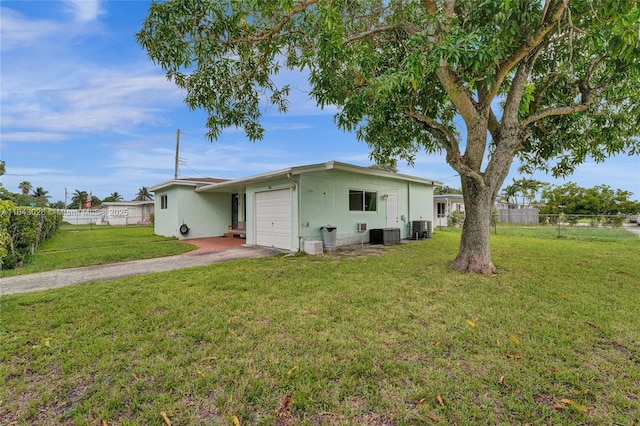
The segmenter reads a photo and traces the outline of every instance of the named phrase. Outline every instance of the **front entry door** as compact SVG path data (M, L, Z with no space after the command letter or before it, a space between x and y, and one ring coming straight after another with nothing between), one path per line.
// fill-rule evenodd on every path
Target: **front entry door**
M397 194L388 194L386 202L386 227L391 228L398 228L398 201Z

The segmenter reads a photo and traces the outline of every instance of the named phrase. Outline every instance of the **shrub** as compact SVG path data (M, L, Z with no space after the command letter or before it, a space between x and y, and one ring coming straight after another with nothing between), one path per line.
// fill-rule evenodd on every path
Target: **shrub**
M453 211L449 217L448 218L448 226L456 226L461 225L464 220L465 214L464 216L464 212L460 211Z
M4 269L12 269L20 265L27 257L35 252L41 242L52 237L58 230L62 222L62 216L57 210L42 208L21 207L17 208L12 204L2 204L0 208L2 231L2 250L0 250L0 261Z

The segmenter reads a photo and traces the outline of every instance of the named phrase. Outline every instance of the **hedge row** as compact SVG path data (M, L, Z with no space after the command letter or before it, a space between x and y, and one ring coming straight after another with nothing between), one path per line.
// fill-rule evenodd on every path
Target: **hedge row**
M27 257L35 252L41 242L52 237L58 230L62 222L62 215L57 211L53 209L34 207L17 207L10 201L0 199L0 269L13 269L22 264Z

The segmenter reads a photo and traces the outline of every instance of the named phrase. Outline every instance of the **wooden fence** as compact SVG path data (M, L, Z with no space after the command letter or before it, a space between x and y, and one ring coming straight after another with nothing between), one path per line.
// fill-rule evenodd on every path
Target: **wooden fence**
M515 208L512 206L501 206L497 208L498 214L498 222L504 222L531 225L535 225L539 224L539 209L531 207L519 208Z

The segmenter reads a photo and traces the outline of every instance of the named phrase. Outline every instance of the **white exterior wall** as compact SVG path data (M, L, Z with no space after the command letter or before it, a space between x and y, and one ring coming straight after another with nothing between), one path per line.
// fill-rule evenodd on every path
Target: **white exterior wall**
M397 221L395 227L400 229L401 238L408 238L410 220L433 220L433 188L425 184L335 170L308 173L300 176L300 240L302 245L305 240L321 240L320 227L329 224L337 227L336 246L369 242L369 229L387 228L387 195L395 195L397 199ZM358 190L373 191L377 193L377 210L373 212L357 212L349 210L349 190ZM357 223L366 223L367 228L366 232L358 232Z
M149 224L150 216L153 211L149 212L147 207L152 204L142 204L123 201L124 202L110 202L103 204L102 210L103 216L103 223L116 226L126 225Z
M193 191L193 187L187 187L183 188L174 186L154 192L155 211L154 220L154 233L158 235L169 237L179 237L179 226L175 225L178 223L179 195L181 191ZM161 199L163 195L166 195L168 200L166 209L161 209Z

